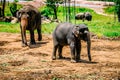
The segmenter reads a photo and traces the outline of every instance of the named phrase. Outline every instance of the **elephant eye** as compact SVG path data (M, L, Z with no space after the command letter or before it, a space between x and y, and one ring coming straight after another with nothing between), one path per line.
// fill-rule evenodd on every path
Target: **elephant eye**
M78 27L80 26L75 26Z
M30 12L27 12L28 15L30 15Z

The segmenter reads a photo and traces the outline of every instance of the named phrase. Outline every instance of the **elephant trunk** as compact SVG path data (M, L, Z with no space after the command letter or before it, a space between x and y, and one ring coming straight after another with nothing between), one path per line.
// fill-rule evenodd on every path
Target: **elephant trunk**
M27 18L23 16L21 19L21 31L22 39L25 44L27 44L26 35L26 28L28 25L28 19Z
M90 33L89 31L85 31L84 33L86 33L87 39L86 37L87 45L87 49L89 61L91 61L91 57L90 50L91 46Z

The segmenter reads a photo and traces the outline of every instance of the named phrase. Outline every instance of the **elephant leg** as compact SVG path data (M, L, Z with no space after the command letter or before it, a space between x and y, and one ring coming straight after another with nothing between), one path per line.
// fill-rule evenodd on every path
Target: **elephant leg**
M90 52L91 44L90 34L91 33L87 32L87 49L89 61L91 61L91 56Z
M59 59L63 59L64 57L62 55L62 50L63 46L59 45L58 48L58 53Z
M76 45L76 60L77 62L80 61L80 57L81 49L81 42L79 40L78 43Z
M76 62L75 57L75 43L73 42L70 43L71 56L71 62L75 63Z
M55 60L56 58L56 53L58 46L59 45L54 45L53 50L52 56L52 60Z
M85 20L83 17L82 21L84 22Z
M41 29L39 28L37 28L38 36L38 41L41 41L42 39Z
M30 30L30 45L32 45L36 44L35 41L34 34L34 30Z

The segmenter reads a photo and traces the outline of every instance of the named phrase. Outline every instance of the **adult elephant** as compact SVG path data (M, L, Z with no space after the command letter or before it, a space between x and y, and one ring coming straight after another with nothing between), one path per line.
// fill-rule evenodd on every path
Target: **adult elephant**
M17 13L17 17L20 22L21 33L22 41L22 46L24 47L28 45L27 43L26 34L26 30L29 30L30 32L30 45L32 45L36 44L34 37L34 30L37 29L38 35L38 40L40 41L42 39L41 28L41 14L36 8L31 5L27 5L25 6L18 11Z
M84 20L91 21L92 20L92 16L90 12L86 12L84 13L80 13L76 14L75 19L78 20L82 20L84 23Z
M78 62L80 60L81 44L81 40L87 41L87 48L89 61L91 61L90 49L91 45L90 37L90 33L87 26L83 24L78 25L74 25L70 23L64 22L66 23L62 23L57 26L53 33L53 44L54 48L53 46L52 60L55 60L56 58L56 52L58 48L58 54L59 58L63 58L62 53L62 49L65 45L69 45L70 46L71 54L71 62Z

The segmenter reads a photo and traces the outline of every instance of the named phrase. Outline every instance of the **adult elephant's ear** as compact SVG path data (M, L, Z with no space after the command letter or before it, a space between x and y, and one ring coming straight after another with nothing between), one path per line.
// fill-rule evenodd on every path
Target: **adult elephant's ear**
M16 13L16 17L17 17L19 21L21 17L22 16L21 11L17 11Z
M36 13L34 10L30 10L32 11L28 12L29 15L31 20L34 19L35 19Z
M80 32L79 31L79 26L77 25L75 25L72 30L72 33L77 37L79 37Z

